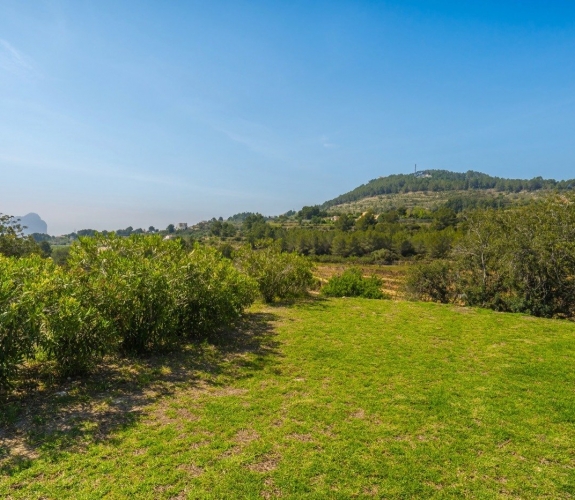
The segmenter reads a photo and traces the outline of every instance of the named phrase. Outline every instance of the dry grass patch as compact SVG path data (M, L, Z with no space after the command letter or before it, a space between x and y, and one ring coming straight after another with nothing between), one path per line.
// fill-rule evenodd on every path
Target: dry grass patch
M272 453L259 457L258 461L248 465L247 468L253 472L262 473L268 473L273 471L277 468L280 458L277 454Z

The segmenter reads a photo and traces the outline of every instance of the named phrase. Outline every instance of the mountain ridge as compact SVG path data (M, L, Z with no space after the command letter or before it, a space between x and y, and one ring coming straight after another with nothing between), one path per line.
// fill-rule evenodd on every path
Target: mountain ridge
M479 172L470 170L464 173L435 169L430 169L411 174L394 174L373 179L345 193L325 202L321 205L321 209L328 209L335 206L381 195L391 194L421 192L472 191L481 191L494 190L503 193L518 193L522 191L535 191L547 189L564 190L575 189L575 179L560 181L538 177L531 179L512 179L493 176Z

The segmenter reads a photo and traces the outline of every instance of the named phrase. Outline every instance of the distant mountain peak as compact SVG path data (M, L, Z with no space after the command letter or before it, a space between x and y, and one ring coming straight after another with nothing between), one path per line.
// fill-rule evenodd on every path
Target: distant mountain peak
M47 234L48 230L47 223L36 213L31 212L23 216L18 216L14 217L23 228L23 234L29 235L35 233Z

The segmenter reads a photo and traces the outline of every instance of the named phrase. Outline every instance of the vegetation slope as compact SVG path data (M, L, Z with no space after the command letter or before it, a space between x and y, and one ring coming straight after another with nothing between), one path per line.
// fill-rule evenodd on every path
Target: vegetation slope
M374 179L352 190L324 203L321 208L327 209L336 205L340 205L379 195L388 195L402 193L429 192L442 192L465 191L472 192L493 190L502 193L518 193L523 191L530 192L545 190L569 190L575 188L575 180L558 181L539 177L529 180L500 178L473 171L462 173L443 170L427 170L412 174L397 174Z

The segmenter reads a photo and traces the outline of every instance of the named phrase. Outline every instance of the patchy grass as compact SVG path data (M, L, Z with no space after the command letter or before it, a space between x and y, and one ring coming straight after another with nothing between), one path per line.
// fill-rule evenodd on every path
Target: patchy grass
M28 399L17 399L3 407L4 458L0 481L1 498L369 498L572 498L575 494L575 324L436 304L334 298L254 310L241 330L226 338L189 347L177 355L105 365L94 378L46 388Z

